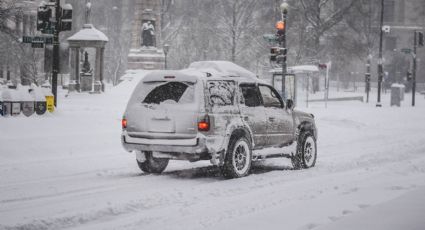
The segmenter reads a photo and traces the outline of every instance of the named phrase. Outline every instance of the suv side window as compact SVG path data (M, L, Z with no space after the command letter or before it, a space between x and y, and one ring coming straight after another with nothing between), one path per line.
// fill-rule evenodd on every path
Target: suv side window
M276 91L276 90L269 86L264 85L260 85L259 88L262 98L264 106L267 107L271 107L284 108L283 102L282 100Z
M235 90L235 83L234 81L214 80L209 80L211 81L207 81L207 87L209 95L209 102L211 106L225 106L232 105L234 104Z
M258 90L255 84L241 84L240 87L244 100L246 106L251 107L256 107L261 105L261 101L259 95Z

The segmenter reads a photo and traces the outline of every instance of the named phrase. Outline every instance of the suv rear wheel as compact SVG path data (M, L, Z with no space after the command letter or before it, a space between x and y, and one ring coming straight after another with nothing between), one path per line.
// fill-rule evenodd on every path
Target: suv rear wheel
M161 158L156 158L152 156L152 152L144 152L145 154L146 160L143 162L141 162L137 161L139 168L144 172L148 173L152 173L159 174L163 172L167 166L169 162L169 159Z
M317 147L316 140L312 134L308 131L303 131L305 132L301 132L300 136L298 138L297 146L296 155L291 158L291 159L294 169L310 168L315 166L317 155Z
M249 140L245 137L232 137L230 141L229 147L227 151L224 164L222 170L224 177L229 179L234 178L238 178L246 176L249 172L251 167L252 161L252 155L251 144Z

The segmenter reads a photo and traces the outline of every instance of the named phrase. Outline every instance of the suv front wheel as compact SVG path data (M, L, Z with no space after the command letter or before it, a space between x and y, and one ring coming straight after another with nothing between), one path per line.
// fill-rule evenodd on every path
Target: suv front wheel
M317 155L317 146L315 137L308 131L304 131L299 135L297 144L296 153L291 159L294 169L310 168L315 166Z
M249 140L245 137L232 137L230 141L228 150L227 151L224 164L222 170L224 177L229 179L234 178L238 178L246 176L249 172L251 167L252 161L252 153L251 144Z
M152 173L159 174L163 172L167 166L169 162L169 159L161 158L156 158L152 156L152 152L144 152L145 154L146 160L143 162L141 162L137 161L139 168L144 172L148 173Z

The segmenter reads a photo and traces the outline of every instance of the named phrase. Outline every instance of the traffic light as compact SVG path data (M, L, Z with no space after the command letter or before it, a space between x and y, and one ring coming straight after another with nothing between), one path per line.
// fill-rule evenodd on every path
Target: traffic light
M418 45L419 47L423 47L424 45L424 36L423 32L417 32Z
M66 4L62 7L62 11L60 19L60 31L68 31L72 30L72 14L73 10L72 5L68 4Z
M318 68L321 70L327 69L327 64L318 64Z
M409 71L407 71L406 75L406 79L407 81L411 81L412 79L412 73Z
M287 49L285 48L281 48L279 54L281 55L278 55L277 60L278 63L286 63L287 59Z
M270 50L271 55L270 56L270 61L274 62L277 61L277 56L279 55L280 49L279 47L272 47Z
M51 23L50 20L52 17L52 9L46 6L41 6L38 8L37 17L37 30L43 32L41 33L46 33L47 30L51 27Z
M285 23L282 21L278 21L276 24L276 29L279 31L284 31L285 29Z
M284 21L278 21L275 26L277 30L276 36L279 43L283 42L283 41L285 38L285 30L286 26Z
M365 89L367 93L370 92L370 85L371 75L370 73L366 73L365 76L365 81L366 85Z

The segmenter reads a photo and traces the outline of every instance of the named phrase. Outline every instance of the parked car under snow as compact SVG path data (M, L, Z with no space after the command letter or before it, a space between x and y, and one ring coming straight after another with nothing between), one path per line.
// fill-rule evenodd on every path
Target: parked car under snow
M213 164L221 167L224 177L229 178L245 177L250 172L252 160L261 160L272 157L289 157L296 169L314 167L317 156L317 149L316 145L317 133L313 115L294 110L294 103L290 100L284 102L275 89L270 85L257 78L254 74L243 68L232 63L223 61L193 62L188 69L173 71L154 71L145 76L135 89L128 103L122 122L123 127L122 138L122 144L127 151L136 153L137 163L142 171L150 173L160 173L164 171L170 159L195 161L208 160Z

